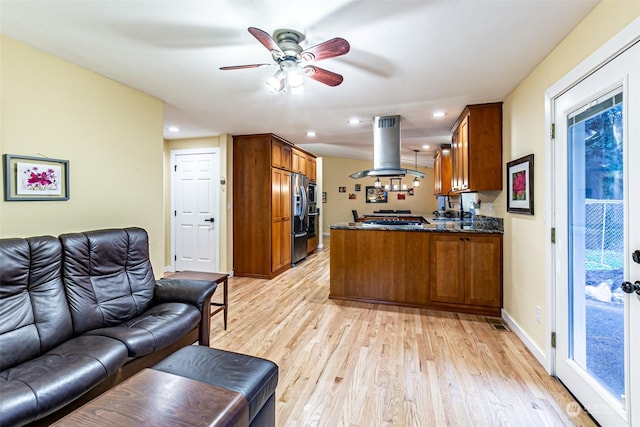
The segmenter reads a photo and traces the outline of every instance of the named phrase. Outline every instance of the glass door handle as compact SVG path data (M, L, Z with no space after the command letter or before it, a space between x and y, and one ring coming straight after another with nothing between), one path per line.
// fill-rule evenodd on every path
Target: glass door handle
M621 286L622 290L626 293L630 294L634 292L639 295L640 295L640 281L636 281L635 283L631 283L631 282L626 281L621 284Z

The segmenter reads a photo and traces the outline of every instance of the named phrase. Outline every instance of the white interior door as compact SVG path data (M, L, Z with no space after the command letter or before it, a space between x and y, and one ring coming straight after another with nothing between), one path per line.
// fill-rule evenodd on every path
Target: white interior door
M640 264L634 262L633 252L640 249L640 114L640 43L636 43L555 99L553 111L556 130L554 192L556 239L555 265L556 333L555 373L584 407L603 426L640 426L640 367L637 362L640 354L640 291L630 293L636 280L640 290ZM566 408L569 414L582 408Z
M211 149L206 151L201 150L197 152L181 150L172 152L173 182L172 200L173 212L173 243L175 271L182 271L215 272L219 270L219 230L220 158L218 149Z

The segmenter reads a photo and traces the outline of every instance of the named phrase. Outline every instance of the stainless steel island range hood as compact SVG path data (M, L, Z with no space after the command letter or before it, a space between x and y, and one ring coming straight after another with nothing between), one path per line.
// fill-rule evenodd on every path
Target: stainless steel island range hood
M359 171L350 175L351 178L356 179L371 177L375 178L380 177L402 177L409 175L422 179L424 178L424 174L416 170L402 168L400 164L400 148L401 142L400 115L394 115L390 116L376 116L373 120L373 140L374 146L373 161L374 159L373 169Z

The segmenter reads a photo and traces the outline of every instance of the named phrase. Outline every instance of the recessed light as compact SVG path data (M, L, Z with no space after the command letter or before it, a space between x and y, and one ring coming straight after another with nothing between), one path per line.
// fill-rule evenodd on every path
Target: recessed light
M316 132L314 131L307 131L306 136L309 137L314 137L316 136Z
M349 120L349 124L354 125L360 124L361 121L359 119L353 118Z
M432 115L433 118L441 118L446 116L446 112L440 111L436 111L438 112L434 112Z
M176 126L170 126L169 128L168 126L168 131L171 132L178 132L180 129Z
M428 145L423 145L422 148L424 149L428 149L431 147Z

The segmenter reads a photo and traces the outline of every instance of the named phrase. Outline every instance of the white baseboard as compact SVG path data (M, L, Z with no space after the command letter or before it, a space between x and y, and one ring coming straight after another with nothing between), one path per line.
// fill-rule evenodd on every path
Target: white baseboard
M551 371L551 363L544 350L540 349L521 327L518 324L503 308L502 310L502 317L509 327L518 337L549 374Z

